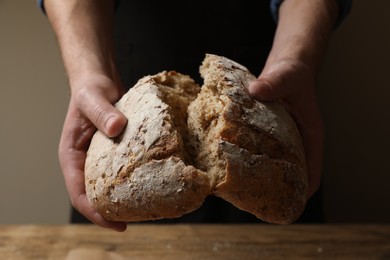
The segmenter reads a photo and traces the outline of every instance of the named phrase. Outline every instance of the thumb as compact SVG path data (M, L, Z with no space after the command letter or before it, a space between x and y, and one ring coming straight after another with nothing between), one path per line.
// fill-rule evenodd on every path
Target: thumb
M115 137L119 135L123 130L127 124L127 120L125 116L121 113L111 106L111 108L107 106L107 110L104 114L102 120L104 124L104 133L109 137Z
M123 130L127 123L127 118L118 110L103 96L96 96L93 98L89 98L87 102L83 102L82 106L85 114L92 123L102 132L109 137L114 137L119 135Z
M106 136L110 137L114 137L119 135L123 130L127 123L126 117L111 104L107 101L102 101L99 105L95 105L95 108L90 118L91 120L99 130L103 132Z
M249 94L259 101L275 101L279 99L287 97L289 93L289 89L283 81L281 77L274 74L268 74L266 75L262 75L257 79L251 82L248 87Z

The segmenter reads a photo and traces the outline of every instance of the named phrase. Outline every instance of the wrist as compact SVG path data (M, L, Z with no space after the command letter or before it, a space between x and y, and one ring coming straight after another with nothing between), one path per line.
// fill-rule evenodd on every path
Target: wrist
M100 61L97 58L95 62L90 60L72 63L73 64L66 64L66 69L69 81L71 88L78 87L81 85L77 82L88 80L91 78L106 78L110 80L119 86L121 82L113 60L109 59L108 60Z
M124 93L122 86L104 74L84 73L86 74L80 74L80 77L74 79L74 81L70 82L71 99L75 100L79 107L85 106L92 98L97 96L102 97L112 103L116 102ZM104 100L100 100L100 102Z
M325 52L328 41L338 13L338 8L337 1L333 0L314 0L310 1L292 0L285 0L280 7L279 12L279 18L278 25L275 36L273 46L266 64L273 64L287 61L294 64L303 64L309 67L309 71L315 73L318 69L321 60Z

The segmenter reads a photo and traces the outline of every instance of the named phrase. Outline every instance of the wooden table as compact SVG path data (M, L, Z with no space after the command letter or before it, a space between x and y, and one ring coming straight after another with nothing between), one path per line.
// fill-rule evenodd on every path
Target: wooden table
M265 224L247 225L165 225L134 224L129 226L127 232L119 233L90 225L75 225L53 226L32 225L18 226L0 226L0 259L84 259L88 260L111 259L258 259L311 259L315 258L326 259L390 259L390 225L306 225L294 224L286 226L271 225Z

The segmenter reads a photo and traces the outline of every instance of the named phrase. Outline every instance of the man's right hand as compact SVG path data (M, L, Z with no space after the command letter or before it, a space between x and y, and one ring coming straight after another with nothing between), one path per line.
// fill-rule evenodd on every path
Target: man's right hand
M63 129L59 147L59 158L66 185L72 205L77 210L92 222L100 226L120 231L126 230L126 223L118 222L112 222L105 219L94 210L90 205L86 197L85 184L84 168L87 150L92 137L97 129L109 137L114 137L120 134L126 125L127 121L126 117L111 104L118 100L122 93L115 83L107 77L100 75L93 75L79 80L71 88L77 91L72 92L69 106Z

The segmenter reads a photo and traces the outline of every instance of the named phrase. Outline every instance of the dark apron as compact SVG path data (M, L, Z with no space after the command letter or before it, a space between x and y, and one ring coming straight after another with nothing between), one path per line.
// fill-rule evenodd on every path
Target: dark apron
M259 75L271 46L275 28L275 24L271 17L268 1L216 0L195 0L168 1L136 0L134 1L122 1L118 4L115 33L117 54L117 62L124 84L130 87L143 76L160 72L164 70L174 70L189 75L201 83L198 68L206 53L211 53L228 57L246 66L253 74Z
M271 47L275 29L275 23L272 19L269 7L269 2L264 0L254 1L232 0L203 0L192 1L188 0L174 1L131 0L119 2L116 10L115 31L116 61L121 78L125 86L129 88L135 84L137 80L146 75L155 74L164 70L175 70L181 73L191 75L199 84L203 84L199 74L199 67L206 53L221 55L234 60L244 65L255 75L259 75L263 67ZM201 208L180 218L154 221L154 223L172 223L176 222L209 223L262 222L253 215L240 210L225 201L211 195L206 200ZM315 203L311 203L315 209L310 211L301 218L306 222L322 222L321 202L317 198ZM78 223L88 221L73 209L72 214L72 223Z

